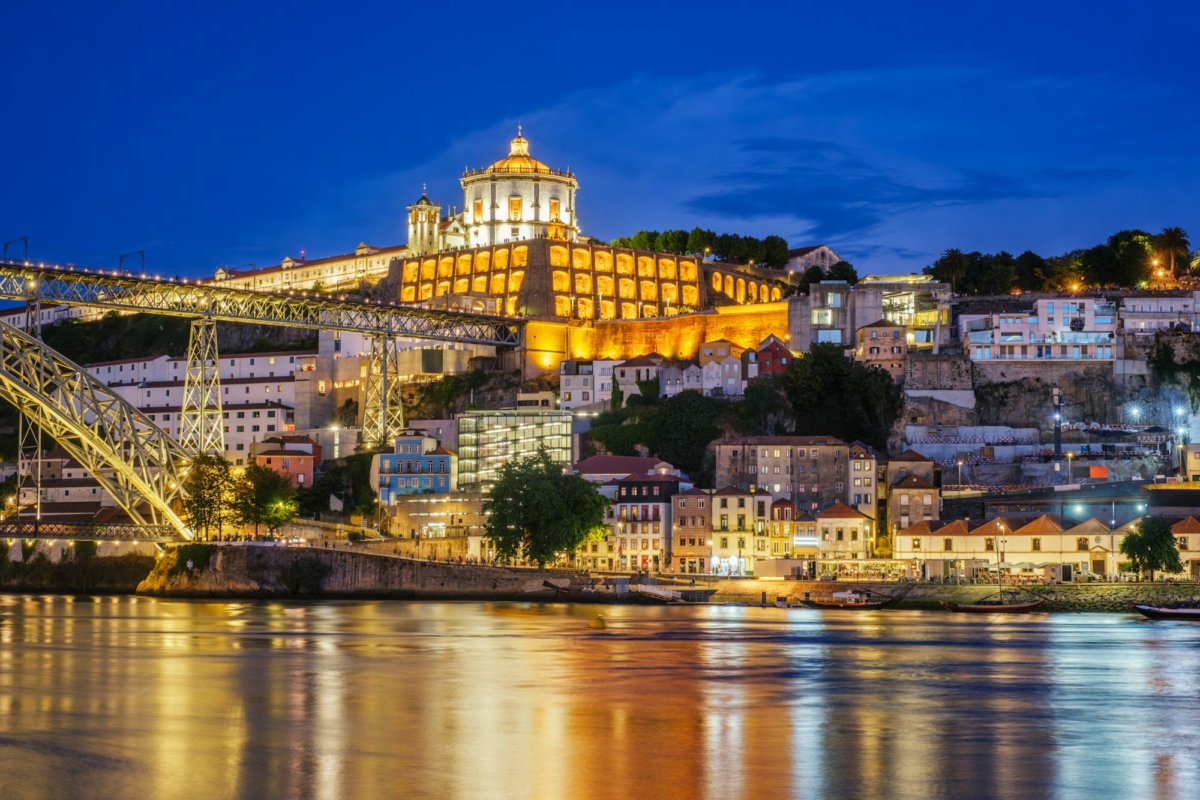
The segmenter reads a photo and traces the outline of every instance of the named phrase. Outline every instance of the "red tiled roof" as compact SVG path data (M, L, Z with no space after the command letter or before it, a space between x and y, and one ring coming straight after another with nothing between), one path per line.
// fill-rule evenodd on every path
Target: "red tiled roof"
M846 445L843 441L831 436L741 436L715 443L721 445L803 445L807 446L818 445Z
M426 455L440 455L457 456L457 453L448 449L444 447L437 447Z
M710 490L694 487L680 492L675 495L676 497L683 496L707 496L710 494Z
M860 329L869 328L905 328L905 326L890 322L885 319L881 319L871 323L859 327Z
M900 489L918 488L921 489L933 489L934 487L928 482L916 475L910 475L905 478L893 486L893 488Z
M299 450L278 449L280 450L257 451L254 455L255 458L267 456L298 457L299 458L313 458L314 454Z
M786 252L790 259L791 258L806 255L817 250L826 245L816 245L790 249Z
M613 474L622 473L628 475L648 471L660 464L666 463L659 459L651 457L600 455L583 460L575 464L572 469L577 474Z
M1171 526L1171 532L1177 534L1200 534L1200 522L1193 516L1189 516Z
M891 462L925 462L929 463L933 460L910 449L908 449L900 454L890 459Z
M839 501L833 505L817 514L817 519L856 519L860 518L867 519L867 516Z

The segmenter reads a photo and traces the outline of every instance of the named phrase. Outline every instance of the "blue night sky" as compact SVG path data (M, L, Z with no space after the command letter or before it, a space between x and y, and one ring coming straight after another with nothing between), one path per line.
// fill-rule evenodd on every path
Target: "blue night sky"
M508 3L361 3L356 8L279 4L5 3L0 10L3 31L0 239L28 235L32 259L115 267L118 253L146 249L150 271L207 276L217 264L266 266L303 250L311 257L347 252L362 240L379 246L403 243L403 207L420 195L422 181L444 206L461 204L458 175L502 157L520 119L536 158L580 176L579 214L584 233L608 239L644 228L704 227L756 235L779 233L794 246L826 242L866 272L918 271L946 247L1054 254L1097 243L1119 228L1182 225L1200 240L1195 194L1200 183L1196 36L1200 7L1194 3L959 2L947 3Z

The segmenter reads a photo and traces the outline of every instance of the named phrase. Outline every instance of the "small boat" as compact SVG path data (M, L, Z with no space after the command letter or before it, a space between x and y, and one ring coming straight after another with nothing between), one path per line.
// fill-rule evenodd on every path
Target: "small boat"
M941 605L949 611L961 613L995 614L999 613L1016 614L1029 613L1045 602L1042 597L1030 602L1005 602L1003 598L997 599L986 598L968 605L942 601Z
M1178 606L1158 607L1130 602L1130 607L1139 613L1150 619L1161 620L1171 620L1200 621L1200 607L1182 607Z
M854 591L833 592L831 599L806 599L802 602L805 607L817 609L848 610L878 610L897 602L897 597L885 597L879 600L873 599L871 593Z

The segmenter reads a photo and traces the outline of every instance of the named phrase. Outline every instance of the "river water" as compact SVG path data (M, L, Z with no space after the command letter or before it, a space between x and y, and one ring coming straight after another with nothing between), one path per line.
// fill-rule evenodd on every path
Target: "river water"
M1200 798L1200 627L1100 614L982 618L927 611L829 612L734 607L604 608L607 631L589 629L597 607L474 603L328 602L305 604L170 601L124 597L0 596L0 798L544 798L548 800L730 798Z

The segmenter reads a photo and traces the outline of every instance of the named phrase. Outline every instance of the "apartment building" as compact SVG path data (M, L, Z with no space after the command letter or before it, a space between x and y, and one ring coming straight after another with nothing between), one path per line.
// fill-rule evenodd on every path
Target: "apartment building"
M632 474L613 482L614 494L607 521L610 531L605 540L589 543L587 552L579 554L588 566L623 571L663 571L671 562L672 500L679 492L693 488L691 483L674 474Z
M457 490L457 454L439 445L437 439L423 431L409 428L395 436L392 453L375 454L371 467L371 483L375 488L381 504L392 506L404 494L448 494Z
M1116 303L1101 297L1063 297L1037 299L1031 307L1023 311L979 310L960 314L959 321L963 348L972 360L1074 360L1111 361L1115 359L1115 333L1117 329Z
M856 331L857 343L854 353L854 359L869 366L876 366L888 372L897 383L903 381L908 348L906 328L883 319L860 328Z
M674 573L703 574L708 572L711 562L712 542L711 535L712 501L711 490L692 488L677 493L674 498L675 506L673 510L671 569Z
M566 360L560 363L560 408L567 410L586 408L590 410L602 410L608 408L611 403L613 383L613 368L622 362L618 360Z
M839 502L853 502L853 489L858 488L863 504L867 504L865 486L853 487L850 463L850 446L831 436L751 436L718 441L715 445L715 483L718 488L731 486L748 492L752 487L758 492L791 499L801 511L817 511ZM865 478L869 473L863 473L860 467L859 478Z
M873 532L873 521L865 515L843 503L839 502L816 514L819 556L823 559L864 559L872 556Z

